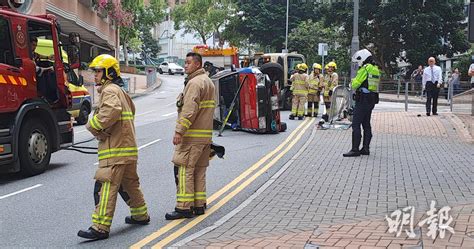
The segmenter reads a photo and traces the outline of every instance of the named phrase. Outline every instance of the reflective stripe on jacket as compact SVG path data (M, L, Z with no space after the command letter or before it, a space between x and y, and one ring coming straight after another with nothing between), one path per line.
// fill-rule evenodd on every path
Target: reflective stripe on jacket
M303 74L297 73L293 75L292 75L290 79L292 82L292 84L290 90L292 91L293 95L306 97L308 93L309 84L308 83L308 75L304 73Z
M99 138L98 151L99 167L103 167L118 164L127 164L137 162L138 151L136 142L134 122L135 107L130 97L117 85L110 82L107 82L99 88L100 98L98 106L86 127L93 135Z
M309 75L309 81L308 79L309 85L308 95L309 94L315 95L318 93L323 81L323 78L321 74L316 75L312 73L312 74Z

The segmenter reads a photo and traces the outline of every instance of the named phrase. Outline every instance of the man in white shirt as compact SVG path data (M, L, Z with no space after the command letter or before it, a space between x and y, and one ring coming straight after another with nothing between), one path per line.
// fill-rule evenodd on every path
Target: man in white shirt
M472 58L472 63L469 68L468 75L471 76L471 87L474 88L474 58Z
M423 74L422 81L423 89L425 89L427 94L426 109L426 115L430 117L431 109L431 102L433 101L432 111L433 115L438 115L437 112L438 97L441 84L442 86L442 72L439 66L435 65L436 61L434 57L429 57L428 62L429 66L423 70Z

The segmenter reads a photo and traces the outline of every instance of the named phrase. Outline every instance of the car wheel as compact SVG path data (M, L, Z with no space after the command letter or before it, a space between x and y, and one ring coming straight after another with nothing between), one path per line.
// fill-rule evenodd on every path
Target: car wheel
M181 73L182 76L184 76L184 73Z
M170 70L168 70L169 75L174 75L174 73Z
M159 74L163 74L163 72L161 68L158 69Z
M85 104L84 103L81 107L79 114L79 115L76 119L78 125L83 125L87 123L88 121L89 114L90 112L90 108Z
M21 168L21 173L27 176L33 176L44 172L49 164L51 155L51 139L45 124L41 120L35 119L28 119L22 128L22 132L19 138L19 157Z

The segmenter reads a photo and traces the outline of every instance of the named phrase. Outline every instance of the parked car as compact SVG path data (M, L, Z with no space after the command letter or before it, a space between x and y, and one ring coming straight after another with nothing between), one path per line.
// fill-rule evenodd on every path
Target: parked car
M171 75L175 74L179 74L184 75L184 68L175 63L172 63L164 62L162 63L161 63L158 69L158 71L161 75L162 74L165 72L169 73Z

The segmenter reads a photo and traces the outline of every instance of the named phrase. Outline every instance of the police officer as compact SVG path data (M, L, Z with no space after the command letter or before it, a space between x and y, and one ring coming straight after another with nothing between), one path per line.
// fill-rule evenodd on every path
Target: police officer
M371 115L374 105L378 103L378 89L380 81L380 71L373 61L371 52L366 49L362 49L354 54L351 61L358 63L359 67L356 77L352 81L352 88L355 92L355 106L352 127L352 149L347 153L343 154L344 157L354 157L362 155L369 155L370 153L369 148L372 135L370 120L371 120ZM363 148L359 150L361 139L361 124L364 130Z
M88 229L79 231L78 236L88 239L96 240L108 238L116 203L118 192L130 208L131 215L125 218L125 223L145 225L149 223L150 219L140 186L137 171L137 158L138 152L135 135L134 119L135 113L135 107L131 99L122 89L123 82L120 76L120 71L118 61L110 55L104 54L96 57L91 63L89 67L95 71L95 80L100 97L98 106L86 127L99 141L98 146L98 153L99 165L95 175L94 197L96 208L92 216L92 226Z
M166 214L165 219L172 220L186 218L190 218L196 215L201 215L205 213L206 203L206 171L209 164L209 157L211 150L213 119L213 115L215 107L215 89L214 85L202 67L202 57L196 53L188 53L186 57L185 66L185 71L188 76L186 85L183 92L180 96L177 103L178 109L178 115L173 143L176 147L173 157L175 181L177 190L175 210Z
M296 66L297 73L292 75L289 80L292 82L290 89L292 92L292 106L291 113L289 119L293 120L297 115L299 120L303 120L305 112L305 106L307 99L309 85L308 84L308 76L306 73L308 67L305 63L301 63Z
M307 116L311 117L317 117L319 110L320 93L321 89L321 85L323 81L323 78L321 74L320 75L322 68L321 64L315 63L313 65L313 72L309 75L308 84L309 82L308 97L308 103Z

